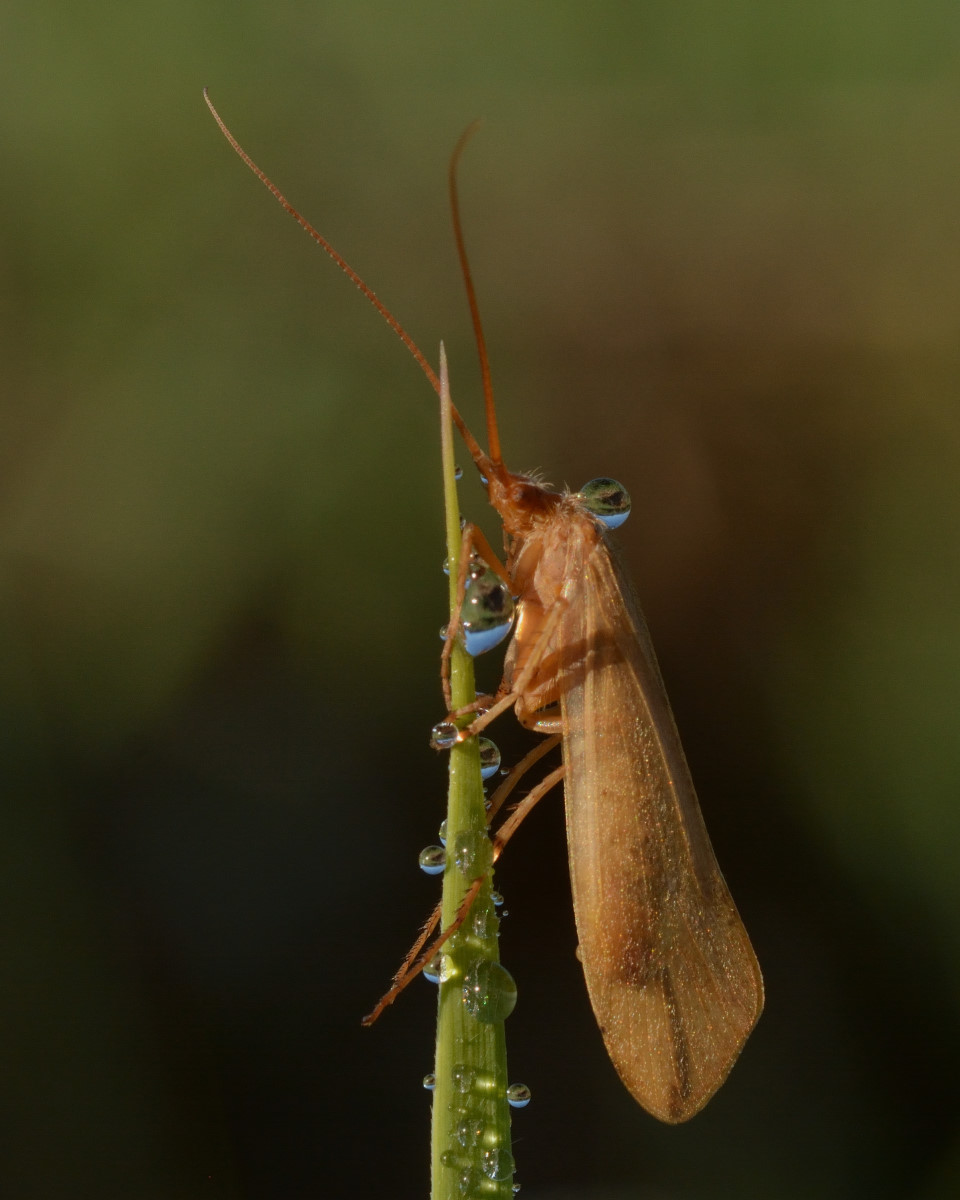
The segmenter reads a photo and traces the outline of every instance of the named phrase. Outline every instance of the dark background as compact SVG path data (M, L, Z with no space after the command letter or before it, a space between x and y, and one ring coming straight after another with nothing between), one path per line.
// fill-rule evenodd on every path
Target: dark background
M525 1197L952 1198L959 1189L960 945L960 563L957 550L960 347L960 10L954 2L899 3L451 3L28 4L6 6L0 52L2 146L0 500L1 879L0 1189L12 1199L248 1200L426 1194L433 993L419 982L372 1032L359 1027L437 893L415 864L441 818L444 766L425 741L442 710L436 669L445 594L435 398L395 338L233 157L201 103L204 83L247 148L391 305L432 359L445 338L458 402L479 426L479 384L445 201L445 162L463 126L487 118L462 168L465 217L491 349L508 463L574 486L603 473L623 480L636 504L621 541L652 629L715 847L766 971L768 1009L728 1083L703 1114L682 1128L661 1127L630 1101L604 1055L576 966L559 797L544 803L513 843L498 876L510 909L501 948L521 992L509 1031L512 1074L535 1093L514 1128ZM509 763L526 744L505 719L497 735ZM462 496L471 517L485 511L473 479Z

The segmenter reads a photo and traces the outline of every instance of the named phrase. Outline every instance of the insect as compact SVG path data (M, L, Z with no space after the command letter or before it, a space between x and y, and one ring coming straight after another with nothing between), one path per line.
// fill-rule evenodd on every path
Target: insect
M618 524L630 507L624 491L611 480L597 480L579 493L555 492L529 476L510 471L503 463L484 338L458 214L455 171L468 130L454 152L449 179L455 230L483 375L488 451L482 449L455 408L452 416L502 521L506 554L502 565L478 534L472 545L518 596L517 618L497 699L470 727L471 737L511 705L522 724L562 743L563 766L549 776L499 829L501 848L534 801L563 777L570 872L581 963L590 999L611 1060L628 1090L648 1112L666 1123L685 1122L702 1108L726 1078L763 1008L763 983L756 957L713 853L646 626L612 549L607 526ZM285 208L369 299L406 345L438 394L440 382L421 351L381 301L324 238L299 214L236 142L204 92L206 102L232 147ZM411 952L375 1016L453 929L449 929L418 958L430 929Z

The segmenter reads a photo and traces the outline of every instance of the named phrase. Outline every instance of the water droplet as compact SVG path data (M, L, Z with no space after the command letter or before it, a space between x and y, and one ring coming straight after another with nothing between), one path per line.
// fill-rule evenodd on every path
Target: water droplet
M432 728L430 736L430 746L437 750L447 750L456 745L459 739L459 731L456 725L451 722L440 722Z
M511 975L499 962L482 959L476 961L467 971L463 979L462 998L467 1011L478 1020L485 1023L496 1023L504 1020L514 1009L517 997L517 986Z
M511 1178L515 1170L515 1161L510 1151L504 1147L494 1147L484 1151L482 1158L482 1168L485 1175L490 1179L496 1181L504 1181Z
M454 472L454 477L458 482L463 476L463 468L459 465L455 465Z
M511 1190L515 1196L521 1189L521 1185L518 1183L513 1183Z
M488 486L489 481L487 477L481 473L480 476L481 483L485 486Z
M457 1092L464 1093L470 1092L473 1088L477 1078L477 1069L464 1064L456 1064L452 1070L452 1075L454 1087Z
M509 634L513 622L515 607L509 589L491 569L485 569L482 574L471 578L466 587L461 612L461 619L465 647L472 656L476 656L493 648Z
M441 979L441 963L442 957L439 951L428 960L422 969L422 974L425 980L434 984L438 984Z
M455 835L452 847L453 860L458 869L466 876L474 878L487 870L492 862L492 845L486 832L478 830L462 830Z
M578 492L578 497L585 508L610 529L615 529L624 523L631 511L631 501L628 493L618 481L608 478L602 477L590 481Z
M431 1091L434 1090L436 1085L436 1078L434 1074L431 1073L424 1076L422 1082L423 1089Z
M457 976L458 970L454 959L452 955L444 953L441 957L439 972L439 981L442 983L449 981Z
M474 907L471 923L473 935L480 939L489 939L497 936L498 922L496 917L489 907L481 903Z
M478 740L482 778L487 779L494 775L499 770L501 761L501 754L495 743L488 738L481 736Z
M463 1167L459 1175L457 1182L458 1190L462 1196L471 1197L476 1194L475 1189L477 1181L476 1173L469 1167Z
M447 839L446 835L447 831L447 822L445 818L441 823L438 832L438 836L440 843L444 846L446 846Z
M496 907L502 906L504 902L504 897L498 892L494 890L491 894L491 900Z
M443 1166L450 1168L458 1167L462 1161L462 1156L451 1150L447 1150L441 1153L440 1161Z
M445 641L447 637L448 626L449 625L445 624L440 627L439 636L441 641Z
M446 849L441 846L427 846L420 853L418 859L419 865L424 872L430 875L438 875L444 871L446 863Z
M521 1108L525 1107L530 1103L531 1097L531 1090L527 1085L520 1083L514 1083L507 1088L506 1092L506 1096L509 1106L516 1108Z
M454 1137L462 1147L469 1148L477 1145L483 1136L484 1126L482 1119L474 1117L467 1117L458 1122L454 1131Z
M450 573L450 567L449 558L444 558L442 566L442 570L443 574L449 577Z

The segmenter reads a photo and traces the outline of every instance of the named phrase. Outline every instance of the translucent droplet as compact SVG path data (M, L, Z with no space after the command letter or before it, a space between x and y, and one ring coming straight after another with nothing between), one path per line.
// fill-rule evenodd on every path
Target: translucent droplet
M438 952L422 967L422 974L425 980L434 984L438 984L441 979L441 965L442 955Z
M477 1182L477 1176L473 1169L469 1167L463 1167L460 1172L457 1182L458 1190L462 1196L470 1198L476 1194L475 1190Z
M499 770L501 762L501 754L495 743L488 738L481 736L478 741L480 755L481 775L483 779L487 779L494 775Z
M521 1185L515 1182L512 1186L511 1191L515 1196L521 1189Z
M448 625L445 624L440 627L439 632L439 636L441 641L446 641L448 629Z
M470 1092L473 1088L477 1078L477 1069L464 1064L456 1064L452 1070L452 1075L454 1087L456 1091L464 1094Z
M442 570L443 574L449 577L450 573L450 567L449 558L444 558L442 566Z
M491 900L496 907L502 906L504 902L504 897L498 891L493 891L491 894Z
M504 1020L514 1009L517 997L516 984L509 972L498 962L482 959L476 961L465 973L462 990L464 1006L473 1017L484 1023L496 1023Z
M504 1147L494 1147L484 1151L482 1158L482 1169L487 1178L496 1181L504 1181L511 1178L515 1170L515 1161L510 1151Z
M608 478L603 477L592 480L584 485L577 495L584 507L610 529L614 529L622 525L631 512L631 501L628 493L618 481Z
M467 1117L458 1122L454 1130L454 1136L458 1143L466 1149L477 1145L483 1136L484 1126L482 1119L474 1117Z
M447 836L446 838L447 828L447 822L445 818L441 823L438 832L438 836L440 843L444 846L446 846Z
M531 1097L531 1090L527 1085L520 1083L514 1083L507 1088L506 1092L506 1096L509 1106L516 1108L521 1108L525 1107L530 1103Z
M498 931L498 922L496 917L489 907L479 903L472 912L471 923L472 931L475 937L486 940L495 937Z
M465 590L461 618L465 647L473 657L492 649L507 636L512 626L515 609L513 598L509 589L491 569L485 569L482 574L470 579Z
M457 868L466 876L474 878L487 870L492 862L492 845L486 832L479 830L463 830L455 835L452 846L452 857Z
M456 725L451 722L440 722L432 728L430 738L430 746L437 750L447 750L456 745L459 739L459 731Z
M427 846L420 853L418 859L419 865L424 872L430 875L438 875L444 871L446 863L446 849L442 846Z
M455 464L454 473L454 477L458 482L463 476L463 470L461 466Z
M436 1085L436 1078L434 1074L431 1073L424 1076L422 1082L423 1089L431 1091L434 1090Z
M445 953L441 955L439 971L439 980L442 984L456 977L458 973L456 963L452 955Z
M481 473L480 476L481 483L485 486L488 486L489 481L487 477Z

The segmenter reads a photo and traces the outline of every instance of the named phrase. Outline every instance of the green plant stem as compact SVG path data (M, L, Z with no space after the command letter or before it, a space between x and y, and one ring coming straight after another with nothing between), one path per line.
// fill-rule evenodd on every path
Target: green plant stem
M492 869L477 738L467 738L450 750L447 824L447 859L443 879L442 928L452 925L472 882L483 874L483 883L463 926L442 948L432 1125L432 1200L465 1200L470 1197L508 1198L513 1194L504 1020L494 1018L498 990L512 983L499 966L496 911L492 898ZM440 353L442 454L450 588L450 622L456 621L457 579L461 538L446 357L442 345ZM452 646L451 684L454 709L464 707L476 700L473 663L459 639ZM464 999L464 982L479 977L493 980L493 1011L474 1016Z

